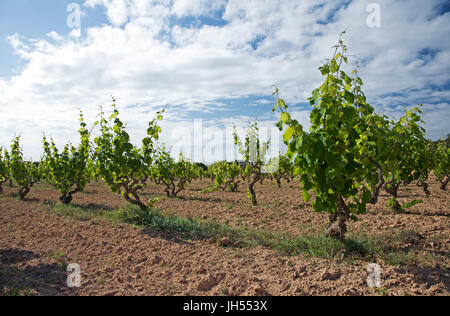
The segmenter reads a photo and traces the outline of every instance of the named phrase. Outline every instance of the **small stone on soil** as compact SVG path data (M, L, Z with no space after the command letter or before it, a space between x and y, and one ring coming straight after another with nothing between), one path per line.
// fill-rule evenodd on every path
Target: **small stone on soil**
M209 275L207 278L201 281L200 282L197 288L199 291L206 292L210 290L219 283L218 282L212 275Z
M225 237L225 238L220 239L219 243L220 245L221 246L226 247L232 245L233 242L230 239Z
M321 279L324 280L336 280L340 278L341 274L341 272L337 270L332 271L324 270L321 275Z

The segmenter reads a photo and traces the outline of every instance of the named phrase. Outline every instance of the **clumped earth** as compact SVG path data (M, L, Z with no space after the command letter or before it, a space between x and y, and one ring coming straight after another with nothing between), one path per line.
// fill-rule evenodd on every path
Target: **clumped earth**
M65 216L55 212L59 195L50 185L42 183L35 186L24 202L15 197L16 188L5 187L0 197L0 295L249 295L450 295L450 265L449 261L450 227L449 193L439 190L438 182L431 182L431 197L427 199L420 188L413 185L402 187L399 193L399 201L423 200L402 214L396 214L386 207L388 195L382 195L377 205L371 206L367 214L360 216L360 221L349 224L349 234L366 234L396 248L401 253L385 251L390 260L347 256L344 252L332 258L322 258L306 255L290 256L264 245L240 246L227 239L189 238L173 231L163 231L137 227L99 217L86 218ZM186 218L212 219L220 223L253 231L288 232L291 236L320 234L326 225L327 215L314 213L310 204L302 201L298 182L284 183L280 189L269 181L257 185L259 206L252 207L247 199L244 187L240 187L238 192L201 192L211 184L207 179L192 184L175 199L164 198L164 187L150 184L143 198L163 197L153 208ZM85 192L74 196L74 207L101 213L113 212L126 204L120 196L112 193L104 183L92 183ZM68 275L67 265L77 263L81 269L81 288L69 288L66 283ZM379 288L371 288L366 284L370 273L366 270L371 262L381 266L381 284Z

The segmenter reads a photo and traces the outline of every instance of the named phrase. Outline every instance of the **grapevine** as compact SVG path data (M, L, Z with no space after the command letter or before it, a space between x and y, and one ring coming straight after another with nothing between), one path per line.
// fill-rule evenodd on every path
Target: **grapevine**
M80 127L79 131L81 142L77 148L70 144L67 144L62 152L59 152L53 140L49 144L44 134L43 140L44 154L41 164L41 170L47 181L57 188L61 195L59 200L66 205L72 202L73 195L84 190L92 177L93 169L92 161L90 158L90 134L83 119L83 116L80 112Z

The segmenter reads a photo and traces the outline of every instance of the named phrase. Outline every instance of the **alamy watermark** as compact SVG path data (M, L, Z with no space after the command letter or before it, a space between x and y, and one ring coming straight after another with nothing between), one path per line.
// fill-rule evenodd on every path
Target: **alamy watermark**
M76 29L81 29L81 19L82 13L80 4L76 3L72 2L74 3L69 3L66 10L69 14L66 19L66 23L69 28Z
M66 23L69 28L76 29L81 29L81 20L82 12L80 4L73 2L68 4L66 11L70 13L69 14L66 19ZM373 28L377 28L381 27L381 6L377 3L369 3L366 8L366 10L369 14L366 21L368 27Z
M381 288L381 270L382 272L380 265L373 263L375 264L370 264L367 268L367 272L369 272L369 275L367 279L367 285L371 288Z
M81 286L81 269L79 264L73 263L74 264L69 264L66 271L70 273L67 278L66 283L69 288L80 288Z
M380 28L381 26L381 6L377 3L370 3L369 5L368 3L366 10L369 14L366 21L367 22L367 26L371 28Z
M191 124L181 125L171 130L171 134L167 135L171 141L170 152L175 157L180 154L194 161L209 164L220 161L239 161L243 159L243 154L239 152L238 147L234 142L234 126L227 126L223 127L213 126L204 126L203 120L194 120ZM269 173L276 172L279 166L277 159L281 150L281 132L277 127L273 126L259 127L257 138L250 137L249 154L250 162L256 162L256 157L260 157L266 163L262 168L262 173ZM236 127L236 132L243 141L245 138L247 128L240 128ZM264 151L262 147L257 145L258 139L261 143L270 141L268 150Z

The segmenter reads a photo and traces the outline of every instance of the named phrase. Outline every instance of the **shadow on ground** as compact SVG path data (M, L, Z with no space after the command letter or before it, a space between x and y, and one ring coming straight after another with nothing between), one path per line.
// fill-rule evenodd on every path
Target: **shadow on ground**
M30 260L41 258L41 255L25 250L21 250L12 248L0 249L0 296L65 296L69 294L71 290L67 287L66 283L67 275L65 263L41 263L37 265L27 264Z
M441 268L419 267L410 268L410 272L415 276L413 278L415 282L424 284L428 288L435 286L442 283L444 285L447 292L450 291L450 269Z

